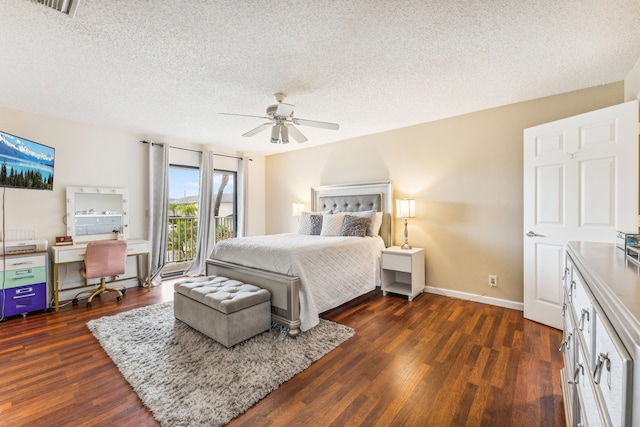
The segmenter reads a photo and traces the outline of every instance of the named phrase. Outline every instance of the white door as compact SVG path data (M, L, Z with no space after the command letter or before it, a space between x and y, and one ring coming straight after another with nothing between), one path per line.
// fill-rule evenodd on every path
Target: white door
M637 231L636 221L638 210L638 101L633 101L527 129L524 134L524 317L560 329L562 325L561 308L563 302L562 279L564 267L564 246L570 241L615 242L616 231Z

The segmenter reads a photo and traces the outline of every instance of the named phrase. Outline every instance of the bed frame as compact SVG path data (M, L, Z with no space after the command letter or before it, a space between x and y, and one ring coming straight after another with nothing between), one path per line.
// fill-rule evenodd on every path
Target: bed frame
M297 276L292 276L208 258L206 269L207 275L217 275L227 277L267 289L271 292L271 303L272 321L288 329L289 335L296 337L300 331L299 308L299 293L300 281ZM380 234L388 248L393 242L392 200L393 190L391 181L380 182L343 185L333 185L312 187L311 191L312 211L322 211L330 209L335 209L341 212L352 212L374 210L384 213Z

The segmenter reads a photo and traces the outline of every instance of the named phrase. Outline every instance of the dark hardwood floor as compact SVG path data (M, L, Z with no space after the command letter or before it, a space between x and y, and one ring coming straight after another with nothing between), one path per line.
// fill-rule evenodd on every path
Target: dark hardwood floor
M357 334L335 350L283 385L231 422L229 426L283 425L344 426L561 426L565 424L560 382L561 356L558 350L562 332L524 319L521 312L432 294L423 294L410 303L402 296L384 296L375 291L327 313L322 317L353 327ZM62 307L59 313L38 313L0 323L0 426L156 426L156 422L86 327L88 320L172 299L172 284L168 282L148 293L144 288L129 289L122 303L116 303L113 294L95 299L91 310L82 305Z

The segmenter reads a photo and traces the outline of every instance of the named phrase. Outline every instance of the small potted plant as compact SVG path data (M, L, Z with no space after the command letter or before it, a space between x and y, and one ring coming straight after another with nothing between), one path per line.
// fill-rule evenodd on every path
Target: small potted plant
M120 227L118 228L113 230L112 232L115 233L116 239L117 240L124 240L125 237L124 236L123 232L122 227Z

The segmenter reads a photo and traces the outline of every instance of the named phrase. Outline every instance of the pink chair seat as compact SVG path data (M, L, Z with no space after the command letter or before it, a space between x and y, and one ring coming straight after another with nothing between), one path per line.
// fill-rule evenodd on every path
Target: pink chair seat
M80 270L81 275L87 279L93 279L124 274L126 269L127 249L127 242L123 240L111 240L105 241L91 242L87 245L84 264L86 266Z

